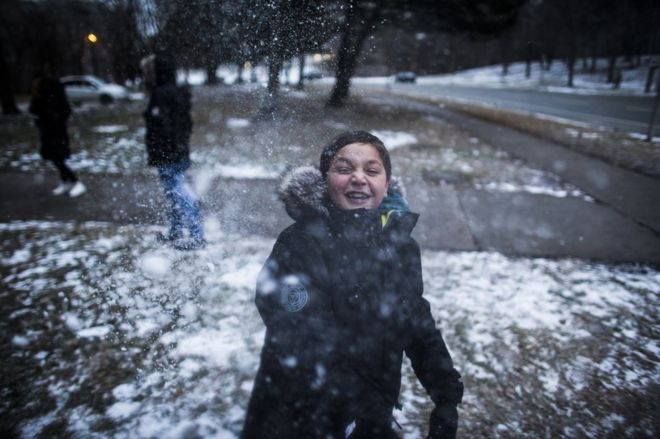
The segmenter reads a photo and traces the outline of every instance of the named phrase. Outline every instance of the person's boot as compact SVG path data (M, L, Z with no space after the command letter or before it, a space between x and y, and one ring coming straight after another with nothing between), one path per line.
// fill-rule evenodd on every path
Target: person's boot
M77 181L69 191L70 198L71 197L77 197L81 195L86 192L87 189L83 183L79 181Z
M67 182L61 182L57 187L52 190L52 194L58 196L70 191L73 186L73 183Z

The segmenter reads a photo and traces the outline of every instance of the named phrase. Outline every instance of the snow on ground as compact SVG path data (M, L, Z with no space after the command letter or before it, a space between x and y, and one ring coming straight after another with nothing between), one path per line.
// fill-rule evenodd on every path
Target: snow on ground
M239 432L258 363L264 329L253 302L256 276L271 247L273 240L257 236L240 237L227 235L212 221L205 224L210 243L206 250L184 254L155 244L156 227L97 223L18 221L0 225L3 247L0 264L3 285L0 301L3 364L2 403L4 417L16 422L21 437L50 436L107 437L198 437L235 438ZM655 401L660 380L660 338L657 313L660 272L644 265L608 265L570 259L510 258L495 253L426 251L423 255L425 294L467 386L461 413L462 437L654 437ZM401 401L404 410L394 413L406 438L423 438L430 402L406 363Z
M99 125L101 126L97 126L92 129L94 132L101 133L109 133L109 134L121 132L126 131L130 128L129 127L125 125Z
M248 119L240 118L228 118L226 122L227 127L231 129L238 129L246 127L250 125L250 121Z
M388 150L392 150L398 148L402 146L411 145L417 143L417 139L415 135L411 133L404 132L400 132L385 130L372 130L371 133L377 137L387 146Z
M225 88L197 87L195 91L193 117L196 121L191 142L192 167L189 173L197 191L202 197L218 178L250 179L276 178L288 167L317 162L321 144L335 133L356 127L369 128L393 151L393 161L398 175L448 181L491 191L543 193L554 196L587 197L549 172L539 171L495 149L482 140L469 136L438 118L418 116L419 110L397 100L364 100L373 116L358 107L343 117L317 115L316 111L303 108L289 118L268 126L251 120L245 110L245 100L253 98L247 91L238 92ZM139 105L131 104L123 107L98 108L92 124L88 119L92 114L72 119L70 126L73 155L67 162L76 173L126 174L154 174L153 169L147 166L144 139L145 132L142 124ZM42 160L38 152L36 131L25 126L23 131L19 131L0 152L0 167L40 173L54 170L51 164ZM301 122L306 124L304 139L299 135ZM298 119L314 114L313 122ZM288 102L292 109L306 104Z
M648 59L646 66L639 68L626 68L624 63L620 60L622 79L618 90L613 90L612 84L606 81L607 59L598 59L596 65L596 73L589 73L583 69L581 62L576 63L573 88L566 86L568 76L566 64L560 61L556 61L552 63L549 70L542 69L538 62L532 62L529 79L525 73L526 66L524 62L516 62L509 65L507 74L503 76L502 65L494 65L475 68L447 74L420 76L416 79L419 84L476 86L482 87L505 88L530 88L561 93L585 94L622 93L644 94L644 90L648 69ZM394 81L394 76L387 77L356 77L351 80L357 84L386 84Z
M194 169L190 172L193 183L194 191L199 197L204 197L216 182L218 178L247 179L251 180L258 179L275 179L281 175L285 168L283 165L274 170L270 167L268 168L259 164L247 164L243 163L233 164L227 164L217 163L212 165L205 165Z
M455 74L426 76L419 79L419 84L462 85L474 85L500 88L504 87L533 88L556 92L593 94L592 93L612 92L612 84L606 82L606 60L600 59L597 64L598 73L589 74L577 67L574 79L574 87L566 87L568 77L566 64L562 62L553 62L549 70L541 69L538 63L532 63L530 78L525 77L525 63L519 62L510 65L507 74L503 75L501 66L489 66L471 69ZM620 91L643 93L646 78L644 69L625 69L621 71L623 76L620 86Z

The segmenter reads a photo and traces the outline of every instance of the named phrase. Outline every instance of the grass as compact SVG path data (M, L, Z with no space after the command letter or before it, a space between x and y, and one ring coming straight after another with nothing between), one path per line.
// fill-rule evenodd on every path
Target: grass
M497 108L497 109L479 105L444 101L443 103L449 108L496 123L514 128L569 147L581 153L595 157L621 167L656 178L660 178L660 148L658 144L635 139L623 133L618 133L614 131L554 120L516 111Z
M420 109L410 108L395 101L353 98L345 108L325 108L325 91L312 88L305 92L284 89L281 94L278 109L272 117L258 117L264 90L253 87L202 86L193 88L193 131L191 141L193 168L208 168L218 165L234 167L258 167L275 177L287 168L317 163L320 150L333 137L344 130L363 129L378 133L387 143L403 133L413 140L400 146L391 145L394 174L407 179L423 179L429 182L473 186L489 183L542 184L551 187L562 186L561 182L494 148L485 141L444 121L441 117ZM142 115L147 102L131 102L112 105L107 107L87 105L75 108L69 126L73 155L70 162L75 171L117 174L149 172L144 145L144 123ZM4 146L0 152L0 169L17 169L28 172L51 171L51 166L39 158L37 132L25 115L18 118L3 120L0 130ZM119 127L115 132L102 131L109 127Z

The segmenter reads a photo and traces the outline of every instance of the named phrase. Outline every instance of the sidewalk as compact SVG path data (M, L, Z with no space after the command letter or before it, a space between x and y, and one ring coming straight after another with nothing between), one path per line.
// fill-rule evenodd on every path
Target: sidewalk
M558 175L563 179L577 186L602 203L648 227L657 233L660 233L660 180L617 167L598 159L582 154L556 143L550 142L519 131L443 109L444 116L449 122L468 130L483 138L493 145L543 169Z
M422 215L414 234L423 248L455 250L489 250L520 256L573 257L601 260L660 263L660 239L658 234L632 217L604 203L591 203L575 198L562 198L524 193L495 193L471 189L458 189L448 185L433 185L420 180L408 185L409 203ZM89 191L77 199L51 196L50 191L58 180L54 173L45 177L20 172L0 173L0 221L25 220L88 221L108 221L122 223L153 224L164 223L165 206L157 179L147 175L130 175L120 180L115 176L91 174L82 176ZM278 181L272 180L216 179L203 199L205 217L217 219L224 231L241 235L255 234L274 237L291 222L275 193Z

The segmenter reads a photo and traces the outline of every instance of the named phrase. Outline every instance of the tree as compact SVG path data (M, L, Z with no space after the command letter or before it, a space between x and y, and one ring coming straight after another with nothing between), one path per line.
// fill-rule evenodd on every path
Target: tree
M0 4L0 102L2 106L2 112L7 115L16 114L20 112L16 104L14 93L14 75L17 57L16 52L16 46L12 42L19 37L20 28L20 24L23 20L21 7L16 0L8 0Z
M255 9L258 14L258 18L252 22L255 38L252 42L252 48L253 52L264 56L268 63L268 81L266 95L260 112L265 115L271 114L277 108L277 96L279 88L279 75L284 61L320 48L336 29L332 9L326 3L309 0L271 0L264 2L258 2Z
M341 36L335 72L336 80L328 102L329 106L342 106L348 96L352 76L365 39L379 26L392 27L404 25L413 26L420 30L432 29L437 32L440 28L449 33L458 33L465 32L483 35L492 35L515 24L517 10L525 0L446 0L442 1L424 0L413 2L398 0L364 1L356 0L345 0L342 4L344 17L341 28Z
M138 28L141 10L137 0L110 0L107 5L108 9L107 22L113 31L107 33L111 57L113 75L115 80L122 82L128 79L133 80L140 74L139 61L146 53L146 46L143 35Z
M361 2L357 0L348 0L343 6L344 16L341 33L341 40L337 55L335 74L336 80L328 102L329 106L338 107L343 105L348 95L350 84L350 79L354 72L357 59L366 38L373 30L382 12L374 2Z

